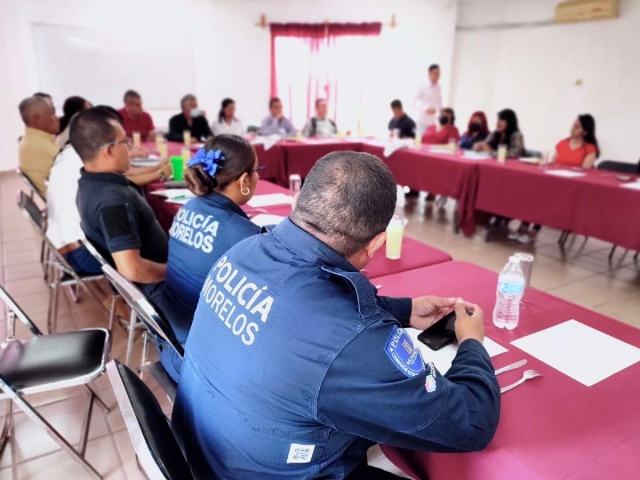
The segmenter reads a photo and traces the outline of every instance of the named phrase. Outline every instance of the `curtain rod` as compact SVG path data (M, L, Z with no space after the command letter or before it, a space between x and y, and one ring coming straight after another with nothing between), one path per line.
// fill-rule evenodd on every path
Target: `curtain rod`
M261 14L259 22L255 23L254 25L259 27L265 29L271 25L271 22L267 22L266 14ZM382 23L383 26L394 28L397 26L396 15L392 14L390 23ZM330 23L327 19L323 22L326 26Z

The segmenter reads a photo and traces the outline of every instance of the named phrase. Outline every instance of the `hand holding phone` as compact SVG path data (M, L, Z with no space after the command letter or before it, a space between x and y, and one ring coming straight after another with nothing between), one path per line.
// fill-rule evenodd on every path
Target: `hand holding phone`
M475 339L482 343L484 339L484 334L485 332L483 320L484 315L482 310L478 305L473 305L473 309L466 308L462 299L458 299L455 306L456 320L454 325L455 329L455 334L459 344L468 339Z

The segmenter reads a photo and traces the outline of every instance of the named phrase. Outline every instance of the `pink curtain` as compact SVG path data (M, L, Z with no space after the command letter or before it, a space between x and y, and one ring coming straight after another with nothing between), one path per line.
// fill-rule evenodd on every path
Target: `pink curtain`
M339 40L345 37L376 37L381 34L382 23L343 24L324 23L320 24L271 24L271 95L282 97L289 116L295 123L300 124L312 115L316 98L325 98L329 101L330 116L337 121L338 92L341 77L349 74L344 67L344 54L350 55L357 63L358 51L363 44Z

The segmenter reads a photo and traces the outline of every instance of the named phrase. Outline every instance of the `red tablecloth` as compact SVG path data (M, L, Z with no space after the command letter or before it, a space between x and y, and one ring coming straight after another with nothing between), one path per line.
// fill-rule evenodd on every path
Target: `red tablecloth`
M394 175L398 184L418 190L453 198L458 199L458 218L459 226L465 235L472 235L475 231L474 207L478 180L478 160L470 160L458 155L452 155L430 152L428 146L423 146L420 150L409 148L397 151L388 158L383 157L383 147L362 143L361 151L377 156L386 163Z
M329 153L336 151L359 151L361 146L361 142L347 141L331 141L313 140L308 142L285 142L280 145L284 152L285 168L287 175L298 174L302 177L306 177L311 169L315 164L317 160Z
M458 296L479 304L484 310L487 336L508 348L508 352L493 358L495 368L502 367L524 358L528 360L527 369L533 369L545 375L516 388L503 397L500 425L492 444L484 452L464 454L435 454L383 447L384 452L400 468L419 479L456 480L484 480L637 479L640 471L640 380L640 364L636 364L591 387L587 387L509 344L513 340L569 320L574 319L640 348L640 330L534 289L528 291L518 328L510 332L494 328L491 320L498 274L471 264L462 262L450 262L439 265L374 279L372 283L382 286L381 293L392 296L416 296L430 294L447 297ZM521 377L523 369L499 375L501 386L509 385Z

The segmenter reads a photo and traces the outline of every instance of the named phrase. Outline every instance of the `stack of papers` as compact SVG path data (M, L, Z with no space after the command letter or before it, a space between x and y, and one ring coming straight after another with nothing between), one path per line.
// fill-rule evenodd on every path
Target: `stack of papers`
M577 381L587 386L591 386L640 361L640 349L619 340L581 323L575 320L570 320L560 324L511 342L511 344Z
M477 160L485 160L493 158L489 153L483 152L478 152L467 150L466 149L463 153L463 157L468 159Z
M292 204L293 197L281 193L276 194L256 195L248 202L249 207L256 208L274 205L281 205Z
M163 196L170 200L175 200L188 199L196 196L188 189L184 188L178 188L175 189L156 190L150 193L156 195Z
M253 145L263 145L266 152L267 151L283 139L280 136L275 134L268 136L258 136L250 142Z
M263 227L269 225L276 225L283 221L286 218L281 216L276 215L264 214L259 214L252 218L251 221L258 226Z
M389 157L398 150L412 147L415 143L413 139L394 139L385 145L383 154L385 158Z
M438 371L444 375L451 367L453 361L457 353L458 345L455 343L450 344L437 351L432 350L417 339L422 330L407 327L406 331L411 338L414 344L420 351L425 363L433 363ZM487 337L485 337L483 344L490 357L493 357L508 351L508 350Z
M586 173L574 171L564 170L545 170L545 173L552 175L563 177L571 178L576 177L581 177L586 175Z

